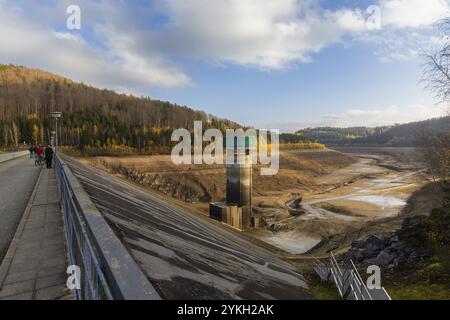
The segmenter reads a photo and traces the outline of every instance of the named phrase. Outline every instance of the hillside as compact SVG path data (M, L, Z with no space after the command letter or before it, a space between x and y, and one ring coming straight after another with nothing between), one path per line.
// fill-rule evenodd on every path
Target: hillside
M81 149L110 149L114 148L131 152L166 152L170 146L170 136L173 128L183 128L192 129L194 120L204 121L205 127L209 126L222 129L240 126L233 122L215 117L199 111L195 111L190 108L148 98L141 98L120 94L113 91L96 89L44 71L11 65L0 65L0 148L16 147L24 142L29 143L49 143L50 132L54 130L53 123L48 116L54 111L62 111L60 138L60 144L77 146Z
M140 98L117 93L109 90L102 90L43 71L14 65L0 65L0 149L15 148L24 142L28 144L47 143L54 128L54 122L48 117L52 111L59 111L63 113L60 129L60 145L75 147L85 154L96 155L108 155L146 153L169 153L172 144L170 140L172 130L180 128L193 129L194 121L199 120L204 122L204 129L217 128L223 131L228 128L238 128L242 126L234 122L167 102L155 100L145 97ZM323 148L325 147L298 134L282 134L279 139L284 149L310 149Z
M13 85L20 85L30 83L38 82L42 80L52 80L60 82L73 83L71 80L43 71L36 69L27 68L22 66L6 65L0 65L0 81L2 84Z
M450 132L450 116L422 121L399 125L372 128L364 127L340 128L325 127L304 129L296 132L308 139L316 140L327 145L332 146L358 145L367 146L415 146L418 140L423 133L434 134L444 132Z

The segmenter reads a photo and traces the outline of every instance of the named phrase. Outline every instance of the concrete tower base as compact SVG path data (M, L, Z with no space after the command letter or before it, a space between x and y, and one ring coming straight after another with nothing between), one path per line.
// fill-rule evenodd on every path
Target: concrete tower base
M251 228L250 222L246 220L246 215L242 213L245 211L243 207L240 207L234 204L228 204L225 202L218 202L216 203L210 203L209 211L210 213L210 217L214 219L222 222L228 225L241 231L247 230Z

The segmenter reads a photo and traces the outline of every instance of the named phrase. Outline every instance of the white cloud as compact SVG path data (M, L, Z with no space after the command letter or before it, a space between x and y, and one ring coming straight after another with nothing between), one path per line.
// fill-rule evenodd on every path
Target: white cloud
M381 31L369 30L366 23L368 16L365 11L357 8L345 8L330 10L321 8L318 0L299 1L293 0L212 0L207 2L200 0L165 0L160 10L169 17L169 22L162 31L154 33L151 41L158 44L165 53L176 53L184 56L211 60L217 63L230 63L264 69L283 69L294 63L312 61L312 55L333 44L342 42L345 37L354 37L358 40L377 42L378 47L383 47L383 53L377 52L386 61L411 59L417 56L418 47L428 44L425 38L417 36L417 30L428 27L450 14L449 0L378 0L377 4L381 11ZM398 37L405 38L400 46ZM417 41L410 43L406 41L412 38ZM398 34L407 27L408 31ZM388 41L390 48L385 49Z
M387 26L393 26L401 28L408 27L420 27L429 26L448 16L450 12L450 8L448 0L380 0L379 4L381 8L382 18L382 25Z
M379 5L381 12L381 30L377 31L367 32L356 35L356 40L365 43L371 43L374 47L374 54L383 62L390 62L410 60L416 58L426 50L442 43L443 39L437 36L436 29L431 28L444 19L450 16L450 1L446 0L379 0L377 4Z
M166 0L162 10L170 19L163 31L154 35L155 42L168 52L176 52L183 55L196 58L256 67L264 69L282 69L294 62L307 62L311 60L311 54L319 51L330 44L340 42L344 35L363 30L365 26L364 18L359 10L349 10L345 9L334 11L320 9L315 1L279 0L216 0L206 2L202 0L181 1L177 0Z
M126 46L118 39L108 39L116 45L109 47L105 50L86 41L80 34L57 31L53 30L49 24L44 23L39 19L39 15L35 17L28 15L28 11L24 10L20 7L1 1L0 6L0 61L4 63L12 63L41 68L70 78L77 81L82 81L93 85L115 89L119 91L138 94L142 92L148 92L148 87L152 85L165 86L169 87L189 84L191 80L188 76L166 61L153 55L142 55L126 50Z
M157 85L169 87L190 84L191 80L178 66L170 62L173 57L185 57L211 61L218 64L229 63L264 69L283 69L292 63L310 61L312 54L333 43L341 42L344 35L355 33L365 28L364 20L360 11L345 9L334 11L324 10L319 7L317 0L300 1L296 0L188 0L165 0L154 7L150 5L129 6L124 2L107 0L93 1L79 0L84 28L90 28L95 39L86 40L86 33L77 34L52 30L53 25L65 25L65 7L71 3L63 1L46 5L22 0L15 1L1 0L0 5L0 46L7 49L0 53L2 61L36 66L96 85L116 88L125 85L135 92L150 85ZM157 30L148 28L150 18L158 13L167 17L169 22Z
M65 9L72 2L68 0L43 2L24 0L0 0L0 61L34 66L98 86L134 92L149 92L149 86L157 85L167 87L185 86L192 83L190 77L175 62L176 58L206 60L219 65L233 64L267 70L278 70L286 68L293 64L311 61L316 53L333 44L344 42L347 37L362 41L370 41L379 47L374 51L385 61L409 59L417 54L417 46L408 41L417 30L431 25L449 13L449 0L378 0L382 13L383 28L380 32L367 30L365 10L355 8L323 9L320 0L164 0L151 4L144 2L131 5L124 1L102 0L95 1L81 0L77 1L82 10L83 27L88 32L72 33L54 29L55 24L61 28L65 25ZM157 27L150 27L152 17L162 15L168 20ZM414 30L410 33L398 33L405 28ZM416 37L420 43L424 42L423 35Z

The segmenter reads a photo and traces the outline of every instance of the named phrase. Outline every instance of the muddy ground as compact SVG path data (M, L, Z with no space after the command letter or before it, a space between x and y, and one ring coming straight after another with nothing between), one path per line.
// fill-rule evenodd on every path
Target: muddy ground
M317 256L325 255L330 250L345 250L353 240L365 237L370 234L381 234L388 233L400 227L410 196L424 186L429 179L414 148L345 148L338 151L328 150L282 151L280 161L280 170L277 176L259 176L259 167L254 167L253 184L253 201L254 213L262 218L265 223L264 227L248 233L283 251L286 256L293 258L306 254ZM145 156L120 158L102 157L81 159L86 163L142 185L194 211L208 215L208 202L221 200L225 197L226 179L224 166L176 166L171 163L170 156Z
M174 199L183 201L191 207L199 210L207 215L209 202L224 200L226 190L226 179L225 166L221 165L208 166L204 165L185 165L177 166L172 163L170 156L136 156L134 157L100 157L79 159L83 162L146 186L151 189ZM276 176L260 176L260 166L256 166L253 171L253 200L255 208L276 207L285 208L284 200L289 200L293 194L298 194L314 188L314 179L324 174L330 173L339 168L343 168L355 162L355 158L330 150L307 150L303 151L290 151L282 152L280 158L280 170Z

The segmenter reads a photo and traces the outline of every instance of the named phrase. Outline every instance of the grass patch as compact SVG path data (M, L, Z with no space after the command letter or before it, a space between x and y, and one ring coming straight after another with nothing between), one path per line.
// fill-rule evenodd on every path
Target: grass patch
M450 300L450 291L446 285L436 284L406 284L390 287L386 287L387 291L393 300Z
M310 286L311 292L313 296L314 299L319 300L341 300L337 289L333 282L324 282L322 283L317 283Z

